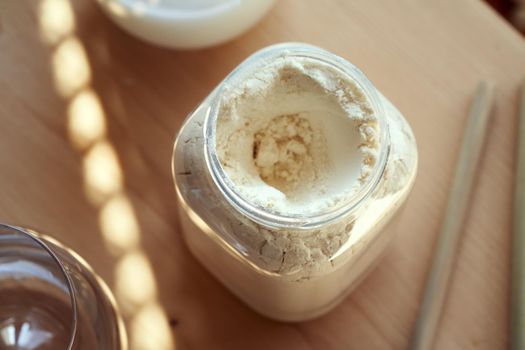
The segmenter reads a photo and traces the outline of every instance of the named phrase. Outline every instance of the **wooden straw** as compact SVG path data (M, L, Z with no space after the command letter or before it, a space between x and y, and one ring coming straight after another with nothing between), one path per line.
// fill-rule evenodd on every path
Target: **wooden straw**
M511 291L511 350L521 350L525 349L525 80L522 87L519 117L519 124L517 146L517 169L515 183L514 210L513 215L513 239L512 250L513 248Z
M438 239L434 257L419 312L410 348L412 350L431 350L453 268L464 221L475 180L478 165L482 151L492 103L493 89L492 85L486 82L481 82L478 86L469 114L455 173L450 191L444 219Z

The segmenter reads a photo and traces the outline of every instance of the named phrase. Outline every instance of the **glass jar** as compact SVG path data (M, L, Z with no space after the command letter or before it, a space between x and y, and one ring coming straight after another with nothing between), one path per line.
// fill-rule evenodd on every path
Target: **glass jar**
M300 321L320 316L338 304L356 285L378 260L394 232L392 227L394 214L399 212L409 193L415 180L417 164L417 148L411 129L400 113L368 80L361 71L345 60L321 48L299 43L285 43L268 47L254 54L241 64L221 82L185 121L175 141L172 163L173 176L179 201L180 214L185 240L192 253L211 273L244 302L260 313L274 319L286 321ZM371 163L368 176L361 182L357 191L332 207L316 212L286 214L253 202L241 192L225 170L217 150L217 122L221 104L230 91L242 84L273 62L282 58L325 65L345 79L337 81L351 81L366 101L375 119L377 155Z

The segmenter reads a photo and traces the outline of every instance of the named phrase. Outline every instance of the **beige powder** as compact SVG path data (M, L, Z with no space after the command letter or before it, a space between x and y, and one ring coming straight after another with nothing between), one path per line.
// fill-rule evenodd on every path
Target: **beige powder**
M298 114L293 115L279 116L272 119L257 132L254 137L253 155L255 164L260 177L269 185L279 190L291 198L309 185L317 183L322 184L325 180L325 173L319 169L329 167L325 138L321 130L312 127L309 121Z
M377 122L367 101L359 88L352 82L343 78L343 74L333 68L318 61L282 58L275 61L245 80L241 86L229 91L222 100L217 123L217 151L223 167L239 193L253 204L284 215L313 215L334 208L358 191L374 166L377 153Z

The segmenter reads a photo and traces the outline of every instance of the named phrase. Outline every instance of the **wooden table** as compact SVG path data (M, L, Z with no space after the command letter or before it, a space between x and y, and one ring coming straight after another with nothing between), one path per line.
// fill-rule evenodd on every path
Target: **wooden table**
M71 14L66 2L50 17L40 10L42 1L0 0L0 221L34 227L54 235L86 258L114 290L126 318L132 349L406 349L443 210L470 100L477 82L484 77L497 83L496 109L477 187L435 349L505 349L508 343L508 298L511 207L518 86L525 73L525 41L483 3L475 0L354 0L350 1L282 0L258 26L236 40L216 48L182 53L150 46L118 30L91 0L74 0ZM271 43L294 40L316 44L340 54L364 70L375 85L398 106L412 125L419 143L420 163L418 179L407 206L395 240L381 264L336 310L319 319L301 324L279 324L259 316L238 301L195 261L182 242L170 169L172 141L183 119L233 67L252 52Z

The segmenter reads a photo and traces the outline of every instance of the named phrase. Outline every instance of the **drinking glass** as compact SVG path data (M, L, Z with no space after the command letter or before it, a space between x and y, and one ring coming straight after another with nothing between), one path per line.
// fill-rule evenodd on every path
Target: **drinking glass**
M78 254L52 238L32 230L0 223L0 350L127 350L127 340L124 328L113 297L107 286Z

